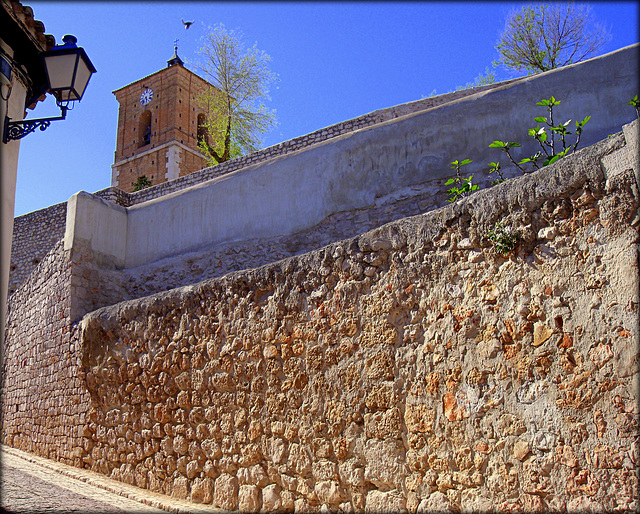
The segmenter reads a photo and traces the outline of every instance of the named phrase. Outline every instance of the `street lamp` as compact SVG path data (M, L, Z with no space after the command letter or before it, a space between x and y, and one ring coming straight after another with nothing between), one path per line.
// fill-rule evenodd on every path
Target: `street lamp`
M65 118L70 103L81 100L90 78L96 70L83 49L76 46L77 38L71 35L67 35L62 38L64 45L55 46L50 50L41 54L47 75L48 85L48 90L56 99L56 103L61 110L61 117L16 121L12 122L8 116L5 117L3 136L3 143L20 139L39 128L42 132L49 126L51 121L61 120Z

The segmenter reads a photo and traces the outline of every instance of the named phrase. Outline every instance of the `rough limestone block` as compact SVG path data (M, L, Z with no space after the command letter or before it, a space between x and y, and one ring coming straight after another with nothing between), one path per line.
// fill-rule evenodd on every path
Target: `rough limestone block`
M239 500L238 495L239 490L237 478L226 473L222 473L215 481L213 504L216 507L226 510L230 510L232 511L237 509Z

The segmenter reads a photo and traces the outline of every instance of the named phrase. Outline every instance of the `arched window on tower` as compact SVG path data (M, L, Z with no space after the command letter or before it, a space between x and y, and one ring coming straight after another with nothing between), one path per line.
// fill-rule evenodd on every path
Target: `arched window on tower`
M203 141L208 144L209 140L208 133L206 125L206 118L204 114L198 114L197 121L198 128L197 129L197 138L198 142Z
M151 125L152 117L151 112L147 110L143 112L140 116L139 121L139 147L142 147L151 143Z

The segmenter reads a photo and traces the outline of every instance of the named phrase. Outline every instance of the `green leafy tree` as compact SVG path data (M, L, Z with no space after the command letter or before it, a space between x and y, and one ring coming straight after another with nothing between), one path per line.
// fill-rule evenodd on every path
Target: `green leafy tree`
M584 60L592 56L610 40L610 36L606 29L594 21L589 6L570 3L554 3L550 5L525 5L518 11L512 12L507 18L505 28L496 47L500 56L496 63L515 70L525 70L529 73L542 72Z
M227 29L222 25L218 25L205 37L200 53L203 60L198 66L206 78L214 87L199 96L198 101L206 114L206 120L199 128L199 146L211 164L217 164L238 156L256 151L262 144L261 136L276 125L275 112L264 106L263 100L268 100L269 87L278 78L269 68L270 57L255 47L246 47L241 33Z
M152 181L147 178L146 175L139 176L136 182L132 182L134 192L139 191L148 187L152 186Z

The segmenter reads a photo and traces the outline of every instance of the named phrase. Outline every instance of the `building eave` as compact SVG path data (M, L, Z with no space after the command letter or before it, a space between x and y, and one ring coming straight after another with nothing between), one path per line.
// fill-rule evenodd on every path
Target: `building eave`
M28 86L29 92L25 108L33 109L38 101L44 99L48 85L45 69L40 54L56 45L54 36L45 34L45 25L40 21L34 19L32 7L22 5L18 0L0 0L1 5L0 12L0 27L2 27L1 38L13 51L12 61L19 66L30 82Z

